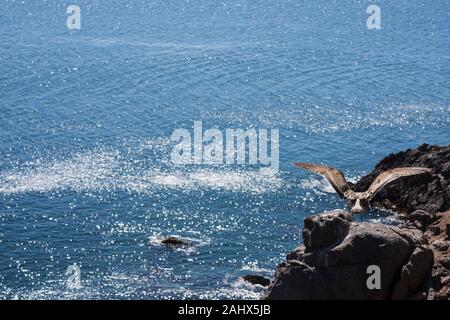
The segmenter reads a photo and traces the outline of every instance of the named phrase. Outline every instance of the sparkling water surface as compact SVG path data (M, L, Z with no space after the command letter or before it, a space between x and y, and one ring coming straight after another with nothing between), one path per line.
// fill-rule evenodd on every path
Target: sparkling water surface
M450 22L448 1L376 1L382 13L381 30L368 30L366 26L368 1L142 1L75 1L81 7L82 30L67 30L65 11L72 1L18 1L4 0L0 22L0 298L65 299L258 298L263 289L243 283L238 277L252 272L270 277L287 252L300 243L304 216L345 206L325 180L290 166L293 161L325 163L339 167L354 182L389 153L427 143L449 144L450 138ZM171 133L178 128L192 129L193 121L203 121L204 128L260 128L280 130L280 170L277 174L254 166L176 166L171 161ZM191 240L192 247L172 249L161 246L159 241L170 234ZM67 289L67 267L75 263L81 268L82 288ZM372 210L367 220L387 221L386 213Z

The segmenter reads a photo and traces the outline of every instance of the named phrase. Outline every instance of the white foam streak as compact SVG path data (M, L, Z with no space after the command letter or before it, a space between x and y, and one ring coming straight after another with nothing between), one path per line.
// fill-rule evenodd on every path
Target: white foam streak
M8 172L0 174L0 193L43 192L59 189L64 189L68 188L79 191L83 190L88 191L109 188L114 178L115 169L118 165L117 153L111 152L89 152L77 155L70 160L56 161L48 163L43 163L39 161L22 170Z
M119 152L107 150L98 150L75 155L71 159L47 162L39 160L24 167L11 170L7 172L0 173L0 193L9 194L32 192L49 192L61 190L73 190L77 192L85 192L111 190L124 190L132 192L149 192L163 188L171 189L190 190L207 189L257 193L272 192L282 187L283 182L279 175L266 169L258 170L233 170L229 168L220 167L207 169L186 167L165 167L163 171L161 164L152 164L150 168L143 170L126 156L121 156Z

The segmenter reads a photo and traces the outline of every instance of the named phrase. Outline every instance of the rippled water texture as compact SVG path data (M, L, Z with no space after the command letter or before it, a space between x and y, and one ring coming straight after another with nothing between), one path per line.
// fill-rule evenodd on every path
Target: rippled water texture
M221 298L258 298L263 289L242 282L238 276L253 273L270 276L288 251L301 242L300 231L306 215L345 206L324 179L290 167L293 161L320 162L338 166L354 182L387 154L424 143L448 144L450 139L450 33L447 1L377 1L382 13L381 30L366 30L368 1L117 1L76 1L81 8L82 22L81 31L66 29L66 1L5 1L0 16L0 275L0 298L122 298L126 299ZM193 121L203 121L203 128L260 128L280 130L280 170L277 174L258 166L182 166L171 163L171 133L178 128L192 129ZM66 288L66 267L75 263L81 268L82 289ZM191 242L193 246L170 249L160 244L167 235L181 236ZM373 210L366 219L381 221L388 219L384 212Z

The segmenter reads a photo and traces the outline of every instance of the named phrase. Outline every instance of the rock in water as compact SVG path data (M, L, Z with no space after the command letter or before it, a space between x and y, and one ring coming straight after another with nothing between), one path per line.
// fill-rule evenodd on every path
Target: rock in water
M260 285L264 287L265 287L269 286L270 282L270 280L262 276L253 274L251 275L242 276L243 280L256 285Z
M169 246L185 246L189 244L184 240L173 236L170 236L165 238L161 241L161 245L162 244Z
M342 211L335 211L328 213L305 218L304 245L299 247L288 255L287 260L278 267L275 277L264 298L269 299L390 299L397 285L397 297L408 295L425 281L431 270L433 256L426 244L426 240L422 232L416 229L403 229L393 226L370 223L357 223L349 221L349 214ZM367 271L369 266L378 266L381 272L380 279L381 289L369 289L367 282L371 274Z

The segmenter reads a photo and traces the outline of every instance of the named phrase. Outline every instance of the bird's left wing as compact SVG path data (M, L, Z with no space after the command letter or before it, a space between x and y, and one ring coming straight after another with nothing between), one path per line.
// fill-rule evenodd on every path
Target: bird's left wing
M340 196L342 198L346 197L346 193L350 190L350 188L342 172L334 168L322 165L306 163L297 162L292 165L314 172L321 175L325 177L330 183L336 191Z
M418 167L404 167L402 168L395 168L384 172L377 176L368 189L365 193L368 200L371 200L383 187L392 182L402 177L410 176L427 173L430 173L432 170L428 168Z

